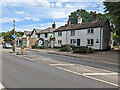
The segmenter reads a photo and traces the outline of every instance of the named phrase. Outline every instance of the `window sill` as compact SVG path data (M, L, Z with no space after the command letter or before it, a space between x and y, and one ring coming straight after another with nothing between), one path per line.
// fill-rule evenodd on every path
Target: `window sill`
M70 34L72 35L69 36L76 36L74 35Z
M92 45L86 45L89 46L94 46Z

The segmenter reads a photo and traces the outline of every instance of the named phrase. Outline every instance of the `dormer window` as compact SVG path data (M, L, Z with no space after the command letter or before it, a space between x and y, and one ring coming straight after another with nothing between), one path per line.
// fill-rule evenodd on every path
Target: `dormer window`
M88 34L93 34L94 33L94 29L88 29Z

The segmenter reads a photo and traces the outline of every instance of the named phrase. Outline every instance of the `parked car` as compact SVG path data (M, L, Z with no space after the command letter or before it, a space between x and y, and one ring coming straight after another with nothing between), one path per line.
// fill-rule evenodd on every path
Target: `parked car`
M4 43L3 46L3 48L12 49L12 45L9 43Z

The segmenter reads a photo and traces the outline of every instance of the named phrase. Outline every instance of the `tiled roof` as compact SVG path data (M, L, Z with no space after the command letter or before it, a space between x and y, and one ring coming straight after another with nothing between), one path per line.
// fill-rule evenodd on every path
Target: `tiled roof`
M73 30L83 29L92 28L100 27L104 26L104 24L109 20L106 19L104 20L97 21L95 22L96 21L92 22L86 22L79 24L72 24L64 26L61 26L54 31L55 32L60 31Z
M50 27L49 27L45 29L40 31L39 33L48 33L52 32L52 28Z
M24 31L24 32L27 36L31 35L32 31Z

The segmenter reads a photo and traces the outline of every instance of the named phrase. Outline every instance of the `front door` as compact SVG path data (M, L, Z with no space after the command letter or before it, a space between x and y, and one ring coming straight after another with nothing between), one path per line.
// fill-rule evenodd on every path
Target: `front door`
M77 39L77 46L80 46L80 39Z

